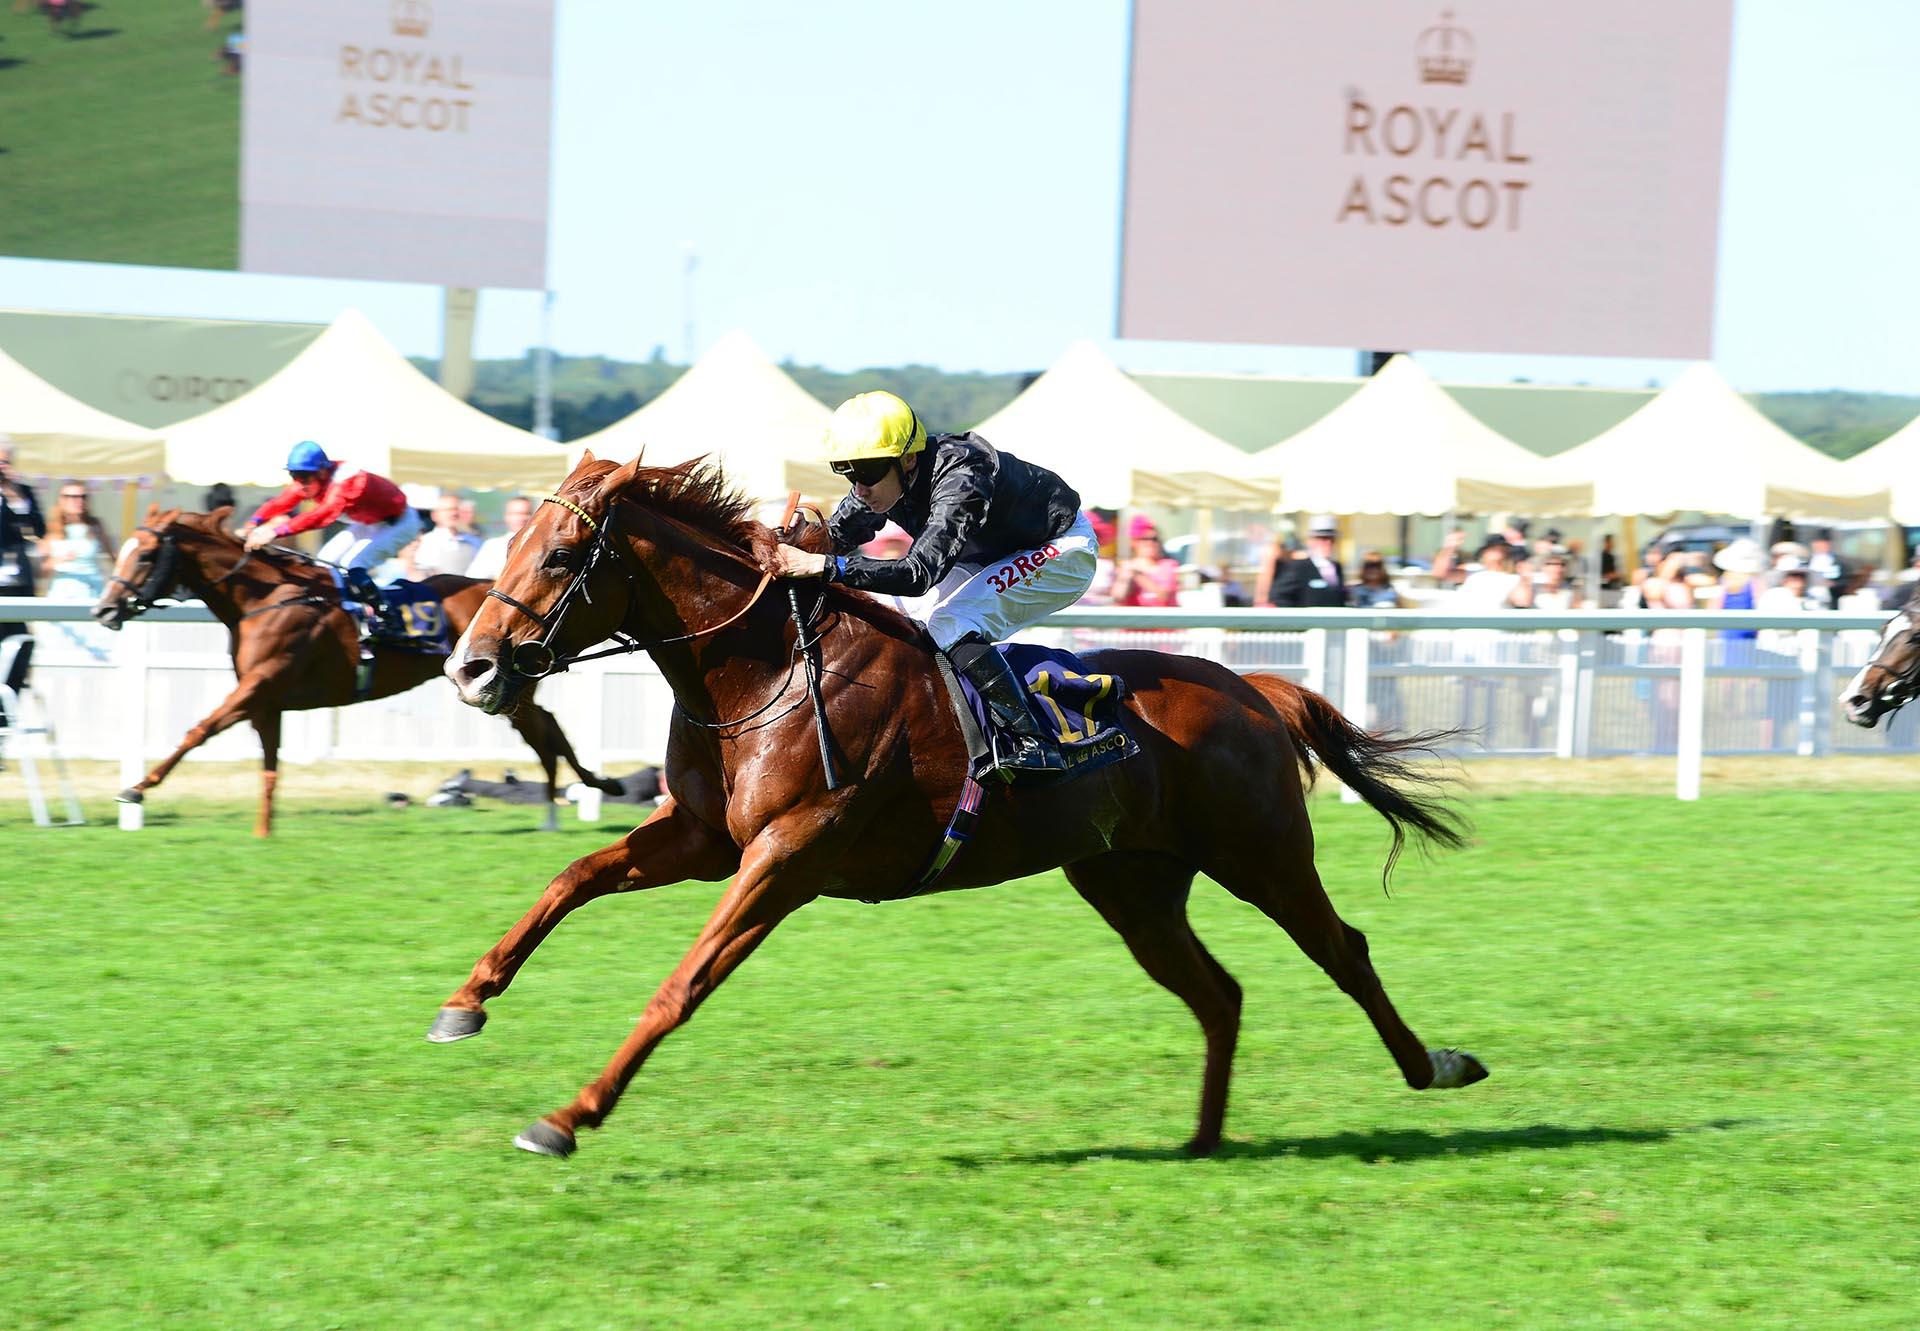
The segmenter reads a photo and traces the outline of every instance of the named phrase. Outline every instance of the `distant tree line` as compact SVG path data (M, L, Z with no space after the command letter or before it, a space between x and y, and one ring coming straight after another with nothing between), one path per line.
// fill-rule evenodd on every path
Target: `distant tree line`
M869 368L843 372L788 362L782 368L821 402L831 407L855 393L877 389L893 391L913 403L932 431L958 431L973 427L1007 404L1032 381L1036 372L951 373L926 365ZM630 363L597 356L553 356L553 422L563 440L572 440L605 428L653 400L686 371L657 348L651 360ZM1830 391L1749 394L1749 400L1777 425L1831 456L1845 458L1873 445L1920 415L1920 396ZM472 405L510 423L530 430L533 423L534 358L531 352L519 359L478 361ZM436 362L419 358L414 362L429 375L436 374Z

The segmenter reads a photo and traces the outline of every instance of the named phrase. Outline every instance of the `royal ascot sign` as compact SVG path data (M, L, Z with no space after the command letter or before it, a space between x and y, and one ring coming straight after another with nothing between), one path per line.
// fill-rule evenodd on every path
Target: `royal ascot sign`
M243 115L241 267L248 271L413 281L453 286L538 288L545 285L553 26L553 0L279 0L249 8Z
M1427 0L1376 0L1366 5L1247 5L1239 0L1135 0L1119 330L1126 337L1391 348L1704 358L1710 355L1731 0L1617 0L1605 6L1542 5L1536 0L1466 0L1444 9Z

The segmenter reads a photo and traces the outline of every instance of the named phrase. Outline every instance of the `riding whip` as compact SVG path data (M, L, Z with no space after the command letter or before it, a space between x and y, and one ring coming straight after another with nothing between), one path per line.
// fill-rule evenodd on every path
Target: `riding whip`
M796 635L796 649L801 652L807 685L816 722L816 729L827 790L832 792L840 786L829 737L828 723L821 690L819 665L813 649L816 644L808 642L806 625L800 606L797 588L789 581L786 588ZM779 529L786 533L796 516L800 495L796 489L790 492L786 510Z

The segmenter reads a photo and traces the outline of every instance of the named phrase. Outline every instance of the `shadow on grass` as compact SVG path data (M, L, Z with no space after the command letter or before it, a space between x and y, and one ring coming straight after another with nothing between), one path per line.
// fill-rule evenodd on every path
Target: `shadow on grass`
M123 29L108 27L86 29L63 34L70 40L79 41L106 38L119 35Z
M1275 1137L1252 1141L1227 1139L1211 1160L1298 1158L1307 1159L1350 1158L1367 1161L1409 1161L1449 1155L1467 1156L1527 1150L1551 1150L1598 1144L1638 1144L1663 1142L1685 1133L1733 1128L1742 1121L1723 1119L1679 1129L1633 1129L1598 1126L1578 1127L1544 1124L1508 1129L1468 1129L1439 1133L1416 1129L1340 1133L1319 1137ZM944 1156L946 1162L960 1169L980 1169L1003 1165L1076 1164L1098 1159L1137 1161L1194 1161L1183 1147L1119 1147L1075 1149L991 1157L977 1154Z

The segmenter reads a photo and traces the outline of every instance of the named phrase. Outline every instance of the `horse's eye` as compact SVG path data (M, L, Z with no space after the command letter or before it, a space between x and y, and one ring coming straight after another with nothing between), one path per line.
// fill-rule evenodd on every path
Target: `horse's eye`
M559 548L549 553L545 561L545 566L550 569L563 571L572 568L574 553L571 549Z

